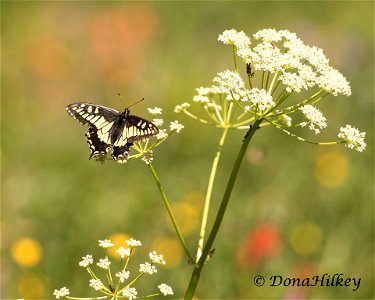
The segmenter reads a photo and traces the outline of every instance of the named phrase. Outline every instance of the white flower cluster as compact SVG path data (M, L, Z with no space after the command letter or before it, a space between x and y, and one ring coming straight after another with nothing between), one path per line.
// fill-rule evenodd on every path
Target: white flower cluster
M351 92L349 83L346 79L340 72L329 65L329 59L324 55L323 50L314 46L312 47L307 45L293 33L287 30L263 29L253 35L254 39L260 42L251 48L249 43L238 43L238 48L237 54L247 63L250 63L254 70L265 71L273 73L280 72L279 80L285 85L288 92L300 92L316 85L325 91L335 96L340 95L350 96ZM233 29L226 31L218 39L226 44L232 44L237 45L234 41L234 37L236 37L236 31Z
M105 285L102 280L94 273L90 266L93 262L93 256L89 254L83 257L79 264L79 266L86 268L91 277L89 281L89 286L96 290L101 292L108 296L109 295L115 298L120 294L129 299L134 299L138 297L138 292L133 285L141 278L143 274L154 274L158 272L154 264L165 265L166 263L162 254L159 254L155 251L149 252L149 257L151 261L139 265L139 274L135 276L133 280L127 281L132 274L126 269L128 265L133 248L142 246L141 241L131 238L125 241L126 247L121 246L115 251L122 259L126 258L126 261L122 263L122 268L119 272L115 273L118 282L114 284L110 269L111 262L107 256L96 263L100 268L104 269L106 273L105 279L109 282ZM173 289L168 285L164 283L158 285L161 294L155 294L143 296L141 297L144 298L153 297L159 295L173 295ZM54 290L53 294L57 299L67 297L70 293L69 289L65 287ZM115 246L110 240L106 239L104 240L99 240L99 247L106 249ZM69 296L68 298L75 299L79 298Z
M364 151L365 150L367 145L364 140L366 135L366 132L360 132L357 128L353 127L350 125L346 125L345 127L341 127L340 130L340 134L339 132L338 137L346 141L346 145L345 146L351 149L354 149L360 152Z
M253 104L250 106L245 106L245 111L249 111L253 106L256 106L258 110L263 111L264 111L270 108L275 105L271 95L265 90L263 89L254 88L247 92L246 97L242 98L242 101L246 101L248 99Z
M308 120L308 122L304 122L300 123L301 127L307 126L309 123L309 129L313 131L317 134L321 132L319 131L327 126L326 121L326 119L320 111L313 106L311 105L306 105L300 108L300 109L305 116Z

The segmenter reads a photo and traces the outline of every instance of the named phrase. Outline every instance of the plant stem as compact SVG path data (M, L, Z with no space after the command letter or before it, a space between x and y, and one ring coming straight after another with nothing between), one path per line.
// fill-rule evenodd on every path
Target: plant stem
M218 163L220 159L222 148L224 144L227 135L228 129L229 128L224 128L222 135L220 139L216 154L213 161L210 175L206 194L204 208L201 225L200 234L200 238L198 244L197 255L196 260L198 261L202 253L202 252L205 236L207 221L211 198L213 185L215 180Z
M180 229L175 218L163 188L153 167L151 163L148 164L148 165L151 172L153 176L158 188L163 200L167 210L170 218L173 224L174 228L183 248L184 248L186 254L188 258L191 262L195 262L191 255L189 251L187 246Z
M217 214L212 228L206 243L203 249L202 254L199 260L195 266L193 271L189 285L185 295L185 300L192 299L195 293L196 288L199 281L201 272L215 239L222 222L236 179L244 156L250 141L261 123L264 119L256 120L247 133L240 149L235 162L222 199L219 210Z

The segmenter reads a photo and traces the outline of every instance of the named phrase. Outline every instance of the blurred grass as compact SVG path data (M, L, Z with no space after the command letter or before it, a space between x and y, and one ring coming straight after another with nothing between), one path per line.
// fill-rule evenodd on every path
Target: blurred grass
M322 47L334 66L340 70L351 83L353 93L350 98L330 97L320 106L327 117L329 126L322 138L333 140L339 127L349 122L368 132L366 153L360 154L338 146L325 148L299 143L273 129L262 130L255 138L242 169L215 245L216 250L213 261L206 267L197 290L197 298L353 298L372 299L374 290L373 141L374 23L372 2L96 2L2 2L1 6L2 66L1 112L2 194L1 220L2 234L1 298L51 298L53 289L66 285L74 295L89 295L87 274L77 266L81 256L91 253L101 258L96 242L115 233L123 233L142 240L145 246L138 255L145 257L149 249L175 237L151 176L142 161L132 161L123 166L112 163L102 165L87 160L89 152L84 136L85 129L67 115L64 106L76 101L90 101L121 109L128 104L145 96L146 101L132 108L132 113L147 116L146 107L163 106L165 120L179 119L186 127L182 133L173 137L155 151L155 167L174 206L191 208L180 210L179 221L190 229L201 209L197 202L204 195L211 162L220 133L214 128L203 127L173 112L174 105L191 99L197 86L208 86L216 73L232 67L232 52L217 41L217 35L226 29L235 28L250 35L263 28L289 29L309 44ZM336 272L363 278L360 289L355 293L345 288L312 288L300 290L285 288L254 287L251 280L255 274L292 276ZM212 212L217 208L244 132L232 132L226 141L213 198ZM184 257L174 269L161 271L147 283L149 289L161 280L172 284L177 298L184 294L191 271ZM24 237L30 237L41 248L40 258L31 266L22 265L14 257L14 246ZM318 233L310 241L319 248L305 255L299 248L296 228L311 223ZM196 247L198 229L188 230L187 240L192 250ZM124 97L119 102L118 91Z

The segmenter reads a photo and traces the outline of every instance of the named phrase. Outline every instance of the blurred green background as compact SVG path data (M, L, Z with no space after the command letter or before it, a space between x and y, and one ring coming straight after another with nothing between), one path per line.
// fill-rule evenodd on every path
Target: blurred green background
M352 97L327 97L320 107L328 120L328 127L319 138L334 141L339 127L349 123L367 132L368 149L362 154L340 146L322 147L301 143L270 127L255 135L241 170L223 223L214 246L217 252L204 270L196 294L197 299L229 298L248 299L327 299L332 298L373 299L374 283L373 129L374 69L374 3L370 1L256 2L12 2L1 1L2 83L1 129L2 178L1 233L1 298L51 299L53 290L67 285L74 296L96 295L88 285L89 275L77 265L83 255L90 253L97 259L103 256L96 243L100 239L122 240L130 236L143 241L144 247L138 251L133 263L145 261L148 250L157 249L165 254L168 265L155 276L144 278L139 294L153 292L161 281L174 287L176 299L183 296L192 270L181 250L150 172L142 161L134 160L124 165L109 162L102 165L88 159L89 152L84 135L85 129L67 115L64 106L77 101L88 101L120 109L144 96L146 101L132 108L132 113L147 117L147 107L163 107L165 121L177 119L186 126L181 134L173 136L155 151L154 165L169 197L192 253L196 247L204 196L211 163L220 134L216 128L203 127L185 116L173 114L174 105L190 100L199 86L210 86L213 75L233 66L231 49L216 40L225 29L237 28L251 35L263 28L287 29L295 33L308 44L323 48L332 65L341 71L351 83ZM362 277L360 288L354 293L350 287L303 288L254 286L253 277L258 274L302 277L325 274L343 273L348 277ZM233 131L226 142L215 186L210 224L217 208L244 132Z

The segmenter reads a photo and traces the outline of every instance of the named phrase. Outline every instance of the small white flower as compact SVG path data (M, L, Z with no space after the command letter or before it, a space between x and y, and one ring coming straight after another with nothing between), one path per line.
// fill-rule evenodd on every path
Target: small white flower
M166 263L164 259L162 254L157 254L156 251L154 251L149 253L150 260L154 263L158 264L162 264L165 265Z
M87 267L91 264L93 263L93 256L91 255L87 255L84 257L82 257L82 261L79 262L79 266L83 267Z
M122 292L123 296L127 297L130 300L138 298L135 296L137 296L137 292L135 288L126 287Z
M231 70L226 70L226 71L218 73L216 77L214 77L213 82L218 84L219 85L215 87L222 93L229 93L232 91L243 89L245 85L240 75L236 72L230 71Z
M256 33L253 35L256 40L261 39L266 42L276 42L281 41L283 36L279 32L274 29L264 29L260 30Z
M151 275L152 274L157 273L157 271L156 267L152 265L148 262L143 263L145 264L140 264L140 268L139 271L143 273L147 273Z
M185 102L181 104L176 106L174 110L175 113L179 113L183 110L189 107L190 107L190 103Z
M163 284L158 285L158 287L161 293L165 296L170 295L174 295L172 288L170 286L166 284L162 283Z
M162 126L164 121L163 119L153 119L153 121L152 121L155 126Z
M367 145L364 140L366 135L366 132L360 132L357 128L353 127L350 125L346 125L345 127L341 127L340 130L340 134L339 132L338 137L344 139L347 143L345 146L351 149L354 149L360 152L364 151L365 150Z
M167 130L165 129L159 130L159 132L156 136L155 134L156 139L158 139L158 140L166 138L168 135Z
M302 77L295 73L285 72L279 77L279 79L286 87L286 91L289 92L295 92L299 93L303 89L307 89L308 87L307 83L306 82Z
M303 122L299 124L303 127L309 124L310 124L309 128L317 134L320 133L320 129L327 127L326 120L326 119L320 111L313 106L311 105L306 105L300 108L300 109L305 116L309 121L310 122Z
M142 159L146 164L150 164L153 160L153 152L154 151L150 150L144 153L143 154Z
M254 88L247 92L247 97L252 103L252 104L257 106L260 111L264 111L269 108L275 105L271 95L265 90L263 89Z
M111 263L108 259L108 257L105 257L105 259L100 259L98 263L96 264L100 267L104 269L109 269L109 267Z
M128 271L123 270L115 274L118 278L119 277L120 282L122 283L129 278L130 274L130 272Z
M176 120L176 121L170 123L170 129L171 131L175 130L176 133L180 133L180 131L185 127L181 124Z
M130 239L126 241L126 244L131 247L137 247L142 246L142 245L141 241L136 240L132 238L130 238Z
M349 83L343 75L337 70L331 67L328 66L321 70L322 75L320 76L316 79L317 83L321 88L335 96L342 94L343 95L349 96L351 95L351 91Z
M61 298L59 297L64 297L70 294L70 292L68 288L64 287L62 287L62 288L58 290L59 289L55 289L53 294L56 298L57 299Z
M122 246L120 246L120 248L116 250L116 253L118 253L122 259L126 256L127 257L131 256L130 255L130 250L129 248L125 248Z
M148 112L153 115L163 114L162 113L162 109L155 106L154 108L148 108Z
M114 246L110 240L104 239L106 240L99 240L99 246L103 248L108 248Z
M94 288L95 290L99 290L103 288L104 286L100 279L92 279L89 281L89 283L90 281L89 286Z
M249 46L251 44L250 39L243 31L238 32L234 29L230 29L232 30L226 30L221 34L219 35L218 40L228 45L229 44L235 45L237 48L241 48Z
M285 114L284 114L280 116L279 117L280 121L286 125L286 126L290 127L292 124L292 118L289 116Z

